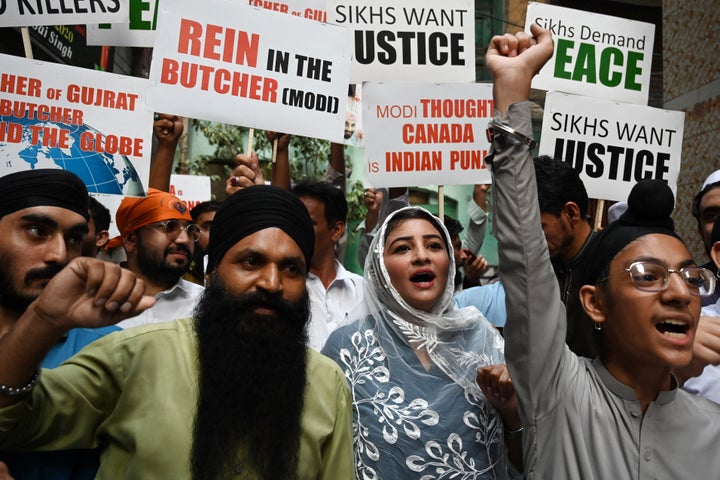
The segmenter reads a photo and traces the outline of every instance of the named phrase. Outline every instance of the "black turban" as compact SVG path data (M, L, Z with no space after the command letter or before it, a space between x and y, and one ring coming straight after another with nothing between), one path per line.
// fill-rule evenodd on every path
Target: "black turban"
M277 187L266 185L256 185L239 191L230 196L217 211L213 220L208 248L208 260L207 273L212 272L230 248L247 236L264 229L275 227L281 229L291 237L301 250L309 267L314 249L314 231L312 221L305 205L291 192Z
M0 218L26 208L41 206L51 206L63 208L79 214L89 220L87 188L81 179L73 173L62 169L38 169L36 170L27 170L9 174L0 178Z
M674 207L674 197L670 188L665 182L658 180L644 180L636 184L632 189L627 201L627 209L617 221L611 223L593 238L589 247L588 256L589 260L582 274L583 284L594 285L600 280L600 276L607 265L625 246L636 239L649 234L664 234L680 239L674 230L674 224L670 216Z

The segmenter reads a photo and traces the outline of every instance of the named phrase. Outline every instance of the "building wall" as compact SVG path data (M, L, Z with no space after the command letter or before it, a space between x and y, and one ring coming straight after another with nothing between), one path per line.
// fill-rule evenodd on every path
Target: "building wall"
M704 0L663 0L663 29L664 109L686 111L682 153L682 164L678 186L676 207L674 216L677 229L690 248L698 262L705 262L707 257L698 235L696 221L689 212L692 200L709 174L720 168L720 72L720 44L717 39L716 31L720 23L720 11L716 2L708 2ZM709 3L715 3L715 8L710 7Z

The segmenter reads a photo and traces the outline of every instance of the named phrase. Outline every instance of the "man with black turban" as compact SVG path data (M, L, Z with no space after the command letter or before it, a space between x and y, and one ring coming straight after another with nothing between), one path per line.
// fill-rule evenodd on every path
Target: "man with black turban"
M88 230L88 193L82 181L73 173L59 169L40 169L9 174L0 179L0 336L4 335L18 320L33 300L39 296L50 280L74 258L79 256ZM0 460L5 462L16 478L69 478L73 471L76 479L93 479L98 463L97 451L62 452L24 454L0 452ZM93 341L119 328L112 326L94 329L73 328L55 342L39 364L46 368L53 368Z
M34 375L35 367L45 345L55 336L76 325L100 325L118 321L154 304L132 272L89 258L76 259L51 282L46 290L0 343L0 448L36 449L85 448L101 444L103 452L98 478L246 479L352 479L354 475L351 430L351 397L345 378L335 363L305 347L305 325L309 317L305 279L313 251L313 227L304 205L291 193L271 186L254 186L232 195L216 213L209 245L208 286L196 310L196 318L128 329L99 340L56 369Z

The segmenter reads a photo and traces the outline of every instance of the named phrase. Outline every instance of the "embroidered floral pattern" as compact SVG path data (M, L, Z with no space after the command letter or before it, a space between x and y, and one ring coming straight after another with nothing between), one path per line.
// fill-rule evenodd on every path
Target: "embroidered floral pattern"
M383 455L390 455L388 446L395 446L401 437L419 443L416 452L424 451L425 455L409 455L404 461L410 472L424 473L421 480L458 479L479 479L495 468L494 462L487 459L497 459L502 435L500 423L497 416L485 400L465 393L466 407L462 419L467 431L475 431L473 445L464 445L462 436L456 433L450 433L443 444L434 440L423 441L423 426L434 427L441 422L440 413L432 409L425 398L407 398L405 389L392 383L386 354L378 342L372 329L353 333L350 348L341 348L339 353L345 375L349 382L354 400L353 434L355 447L356 471L360 480L377 480L381 479L375 464L383 462ZM476 364L489 364L484 355L467 353L464 361ZM371 387L377 384L377 389L372 393ZM388 388L383 388L378 384L386 384ZM382 436L377 435L381 430Z

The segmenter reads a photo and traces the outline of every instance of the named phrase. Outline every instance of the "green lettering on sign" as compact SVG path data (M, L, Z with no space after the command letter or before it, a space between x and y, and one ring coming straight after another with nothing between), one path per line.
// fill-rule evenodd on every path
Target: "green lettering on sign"
M639 91L641 90L641 84L637 82L636 77L642 74L642 70L638 66L638 62L642 61L644 57L642 52L629 51L628 54L625 84L625 89Z
M573 74L572 80L583 81L583 77L587 83L591 83L593 84L597 82L595 69L596 64L595 49L593 44L580 43L578 51L578 57Z
M622 73L617 71L611 71L611 66L618 66L622 67L623 63L623 54L619 49L610 47L603 50L601 57L600 70L599 74L601 83L609 87L617 87L622 81Z
M571 72L565 70L565 66L571 62L572 58L567 51L573 47L574 43L573 41L565 39L557 39L557 47L554 75L556 78L571 79Z
M130 0L129 10L130 26L130 30L153 30L156 28L156 24L158 4L158 0L154 0L153 20L151 21L143 20L143 12L151 12L151 0Z

